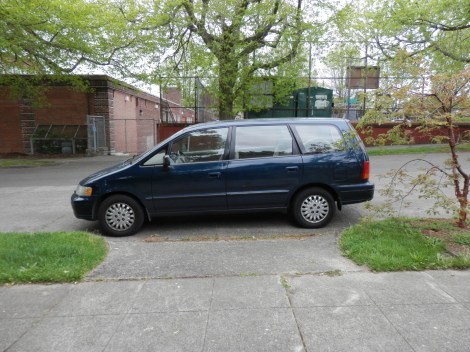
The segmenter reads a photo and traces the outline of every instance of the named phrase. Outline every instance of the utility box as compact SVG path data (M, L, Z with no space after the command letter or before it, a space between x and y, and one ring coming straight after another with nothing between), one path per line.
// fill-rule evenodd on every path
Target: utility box
M302 88L295 91L293 93L284 104L272 104L269 108L253 111L255 110L249 110L245 112L245 118L249 119L258 118L274 118L297 117L332 117L333 99L333 91L330 89L319 87L311 87L309 88Z

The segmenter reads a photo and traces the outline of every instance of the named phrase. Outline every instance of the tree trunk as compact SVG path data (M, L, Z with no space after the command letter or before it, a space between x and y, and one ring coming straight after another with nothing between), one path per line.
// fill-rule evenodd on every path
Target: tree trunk
M450 148L452 161L452 170L454 186L454 191L460 207L458 213L457 226L461 228L466 228L467 224L466 223L467 219L468 207L469 183L470 184L469 175L463 171L462 167L459 162L456 147L456 139L454 131L454 127L452 117L450 114L451 108L448 108L449 112L448 117L446 117L449 141L448 142ZM463 183L462 187L460 186L459 175L463 178Z
M233 55L231 48L225 50L226 54L219 58L219 104L218 102L219 109L219 120L227 120L235 118L234 108L234 104L236 97L234 93L236 86L237 80L236 80L238 68L238 63L232 59Z

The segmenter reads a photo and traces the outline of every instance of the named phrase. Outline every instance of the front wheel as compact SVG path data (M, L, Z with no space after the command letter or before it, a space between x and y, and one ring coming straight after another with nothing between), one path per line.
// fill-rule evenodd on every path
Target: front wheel
M142 227L144 220L144 212L140 204L134 199L125 195L113 195L103 201L99 208L98 214L98 218L101 229L105 235L117 237L124 236L129 236L134 234Z
M314 187L303 191L296 196L292 204L292 214L297 224L302 227L309 228L320 228L328 224L335 214L335 202L331 194L322 188Z

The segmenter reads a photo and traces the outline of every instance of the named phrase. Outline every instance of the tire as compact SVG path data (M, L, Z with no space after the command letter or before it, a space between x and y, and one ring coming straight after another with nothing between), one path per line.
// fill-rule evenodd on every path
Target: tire
M313 187L303 191L296 196L292 204L292 214L296 223L300 226L306 228L320 228L328 224L332 219L335 213L335 201L331 194L323 188Z
M135 234L142 227L145 218L144 211L139 203L134 199L125 195L113 195L103 201L99 208L98 215L99 224L103 234L115 237L129 236Z

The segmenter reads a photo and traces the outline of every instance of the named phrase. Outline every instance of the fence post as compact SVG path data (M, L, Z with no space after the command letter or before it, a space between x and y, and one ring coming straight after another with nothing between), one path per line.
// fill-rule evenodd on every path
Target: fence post
M128 147L127 134L127 119L124 119L125 131L124 130L125 134L125 153L129 152L128 151Z

